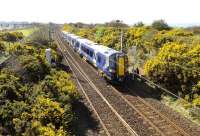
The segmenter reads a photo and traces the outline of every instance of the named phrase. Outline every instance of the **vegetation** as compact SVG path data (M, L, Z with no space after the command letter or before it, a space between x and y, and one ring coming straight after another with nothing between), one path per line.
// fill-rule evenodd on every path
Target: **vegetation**
M194 95L199 94L200 90L196 87L198 83L200 80L200 68L199 70L200 62L199 58L200 56L200 45L196 45L191 47L188 46L183 44L171 43L166 43L160 50L158 54L155 58L152 59L147 61L144 68L145 72L145 74L153 80L153 81L164 84L164 85L176 94L178 94L183 97L188 94L189 94L191 100L193 99Z
M200 44L199 27L181 28L173 28L168 25L164 20L156 20L149 26L144 25L141 21L132 26L122 25L113 25L119 23L119 21L107 23L106 24L88 25L82 24L81 27L77 27L76 24L65 24L63 28L65 30L76 34L82 37L87 38L91 40L109 47L119 50L120 48L120 39L121 29L123 32L123 50L128 53L128 57L134 59L128 59L134 61L129 63L129 67L139 67L141 70L141 74L147 78L160 85L191 103L197 107L200 107ZM192 109L189 113L195 118L200 118L198 113L196 117ZM134 47L136 47L136 53L131 52Z
M163 30L169 30L170 28L167 23L163 20L161 19L162 20L157 20L152 23L152 27L160 31Z
M79 96L73 83L71 80L70 74L62 70L55 66L48 63L45 57L45 48L51 48L53 58L55 63L59 63L58 56L55 44L51 44L43 37L48 37L48 26L41 26L38 30L31 34L32 39L29 39L27 43L22 44L17 42L9 41L14 43L4 50L7 50L13 58L6 67L0 70L0 135L34 135L55 136L60 135L60 136L73 134L73 130L72 126L75 119L73 111L72 112L73 103L79 99Z
M0 35L0 39L3 41L8 42L12 42L13 43L17 41L18 40L24 39L23 38L23 33L19 32L5 32L7 33L3 33Z
M38 28L36 27L31 27L29 28L28 28L16 30L13 32L19 32L23 33L24 37L26 37L30 35L34 32L37 31Z

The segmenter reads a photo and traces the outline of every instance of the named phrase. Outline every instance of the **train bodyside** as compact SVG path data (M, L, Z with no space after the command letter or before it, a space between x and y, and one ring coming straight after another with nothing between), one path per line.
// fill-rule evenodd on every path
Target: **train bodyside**
M83 57L84 56L85 59L96 67L96 63L95 50L91 45L86 42L84 43L82 43L80 49L80 53Z
M127 58L125 54L115 50L102 45L98 45L89 40L81 38L72 34L67 33L66 35L68 43L82 56L89 62L97 68L103 76L110 80L123 81L125 78L127 73L126 70L126 64Z

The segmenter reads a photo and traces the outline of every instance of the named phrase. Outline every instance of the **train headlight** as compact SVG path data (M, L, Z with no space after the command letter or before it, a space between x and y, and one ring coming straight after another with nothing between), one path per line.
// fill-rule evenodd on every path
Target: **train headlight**
M110 69L109 68L109 72L114 73L115 71L116 70Z

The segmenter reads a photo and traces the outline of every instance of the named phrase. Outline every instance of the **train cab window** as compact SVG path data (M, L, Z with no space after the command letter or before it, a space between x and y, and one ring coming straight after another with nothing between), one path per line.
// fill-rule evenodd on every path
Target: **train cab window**
M115 69L116 67L116 55L115 54L109 57L109 66L111 69Z
M100 63L101 63L101 57L99 56L97 56L97 62Z

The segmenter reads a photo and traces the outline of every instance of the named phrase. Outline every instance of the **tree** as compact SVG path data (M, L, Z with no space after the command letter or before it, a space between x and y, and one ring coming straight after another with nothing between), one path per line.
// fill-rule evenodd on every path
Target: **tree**
M106 25L104 26L113 27L128 27L127 23L126 25L122 20L113 20L104 24Z
M144 23L143 22L139 22L135 24L134 23L134 27L143 27L144 25Z
M157 20L152 23L152 27L155 29L160 30L158 31L165 30L170 30L171 29L165 21L161 19L162 20Z

